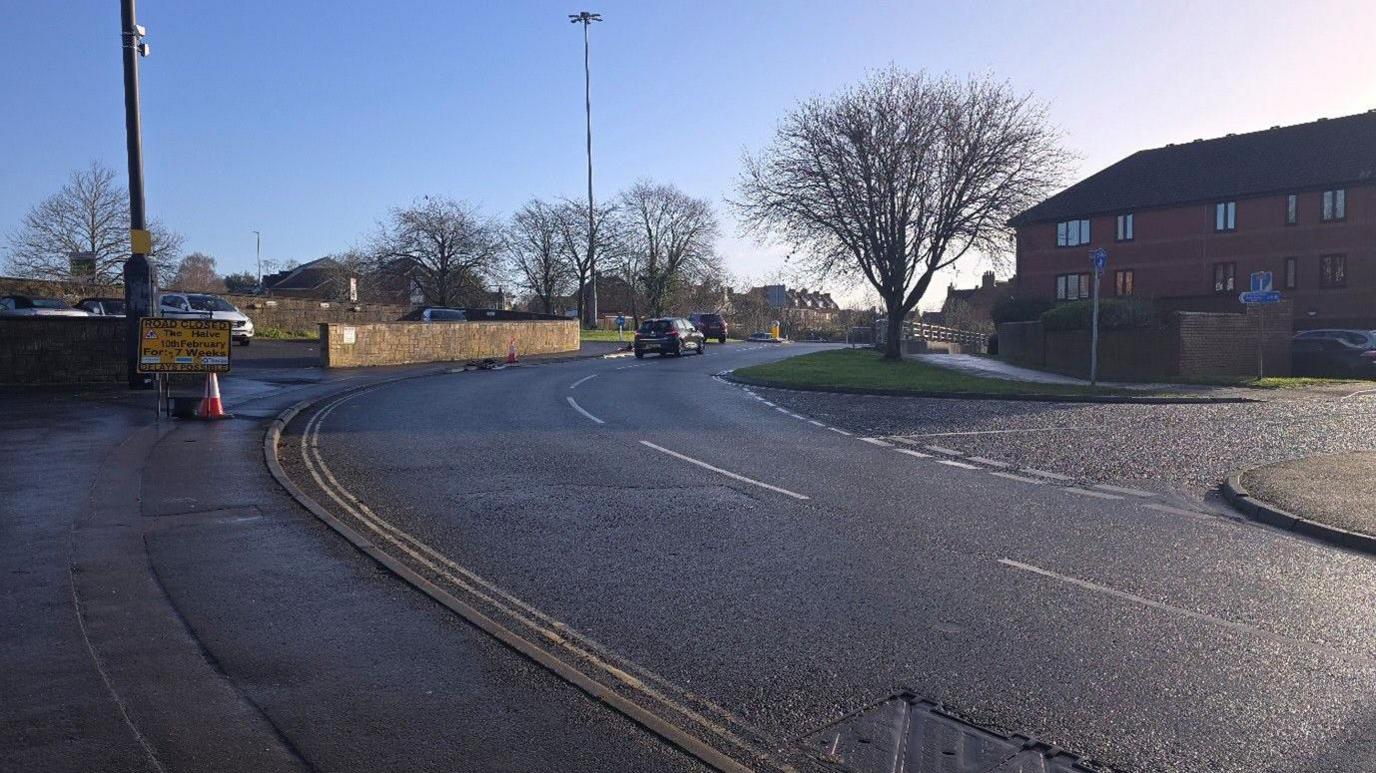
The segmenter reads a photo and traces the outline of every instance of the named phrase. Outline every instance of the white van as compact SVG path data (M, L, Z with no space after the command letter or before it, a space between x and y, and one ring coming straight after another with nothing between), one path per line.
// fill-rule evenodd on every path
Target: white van
M231 303L224 299L214 295L199 293L170 292L159 294L159 308L161 316L171 318L228 320L232 323L231 336L240 345L248 346L254 334L254 327L251 320Z

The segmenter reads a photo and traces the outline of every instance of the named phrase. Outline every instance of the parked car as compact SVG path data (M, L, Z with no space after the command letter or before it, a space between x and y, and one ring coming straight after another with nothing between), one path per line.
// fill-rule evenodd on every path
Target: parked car
M634 337L633 348L635 357L642 358L646 352L657 352L662 356L668 354L682 356L685 351L693 351L700 355L705 353L705 336L685 318L667 317L645 320L637 330Z
M728 324L720 314L714 313L694 313L689 316L689 320L706 338L711 339L715 338L720 343L725 343L728 336Z
M125 316L126 308L124 298L86 298L76 303L76 308L83 310L95 316Z
M228 320L232 323L231 334L234 341L243 346L249 345L254 335L254 327L250 318L228 301L215 295L196 293L171 292L158 295L159 310L162 316L171 318Z
M11 317L52 316L81 317L91 316L86 311L73 308L60 299L17 295L0 296L0 316Z
M435 322L458 322L467 321L467 315L465 310L441 307L423 307L414 310L405 315L402 319L408 321Z
M1365 378L1376 378L1376 331L1364 330L1322 329L1301 332L1293 337L1291 342L1292 360L1292 371L1297 375L1322 376L1353 376Z

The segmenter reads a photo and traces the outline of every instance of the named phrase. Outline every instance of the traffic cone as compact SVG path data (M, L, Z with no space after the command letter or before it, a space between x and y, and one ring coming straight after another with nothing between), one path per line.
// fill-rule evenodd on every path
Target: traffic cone
M506 364L517 364L518 361L517 356L516 340L513 336L509 341L509 345L506 360Z
M207 377L204 395L196 414L198 418L209 420L230 418L233 416L224 411L218 385L218 380L216 372L209 372Z

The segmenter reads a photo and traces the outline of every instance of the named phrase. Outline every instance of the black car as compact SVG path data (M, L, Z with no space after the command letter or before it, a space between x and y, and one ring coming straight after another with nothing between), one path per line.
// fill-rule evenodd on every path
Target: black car
M86 298L76 303L76 308L98 316L125 316L125 301L121 298Z
M686 319L671 317L645 320L635 334L633 346L635 357L642 358L646 352L658 352L661 356L669 354L682 357L686 350L700 355L705 353L705 336Z
M721 315L716 313L695 313L689 315L689 321L708 339L715 339L722 343L726 342L728 334L728 324Z
M1298 375L1312 376L1376 378L1376 331L1323 329L1301 332L1291 339L1292 372Z

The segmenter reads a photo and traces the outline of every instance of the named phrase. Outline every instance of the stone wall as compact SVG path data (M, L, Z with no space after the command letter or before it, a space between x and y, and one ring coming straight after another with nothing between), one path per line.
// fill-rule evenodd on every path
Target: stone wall
M575 320L541 321L455 322L426 323L416 322L399 322L350 325L339 323L323 323L319 324L321 360L324 367L348 367L455 361L483 358L505 358L510 340L515 339L519 356L577 351L580 346L578 325Z
M243 295L223 295L249 317L257 329L272 328L287 331L314 331L319 323L349 323L394 322L411 310L411 306L364 303L331 302L308 299Z
M125 319L121 317L19 317L0 319L0 384L123 384L127 382L127 368L125 354Z

